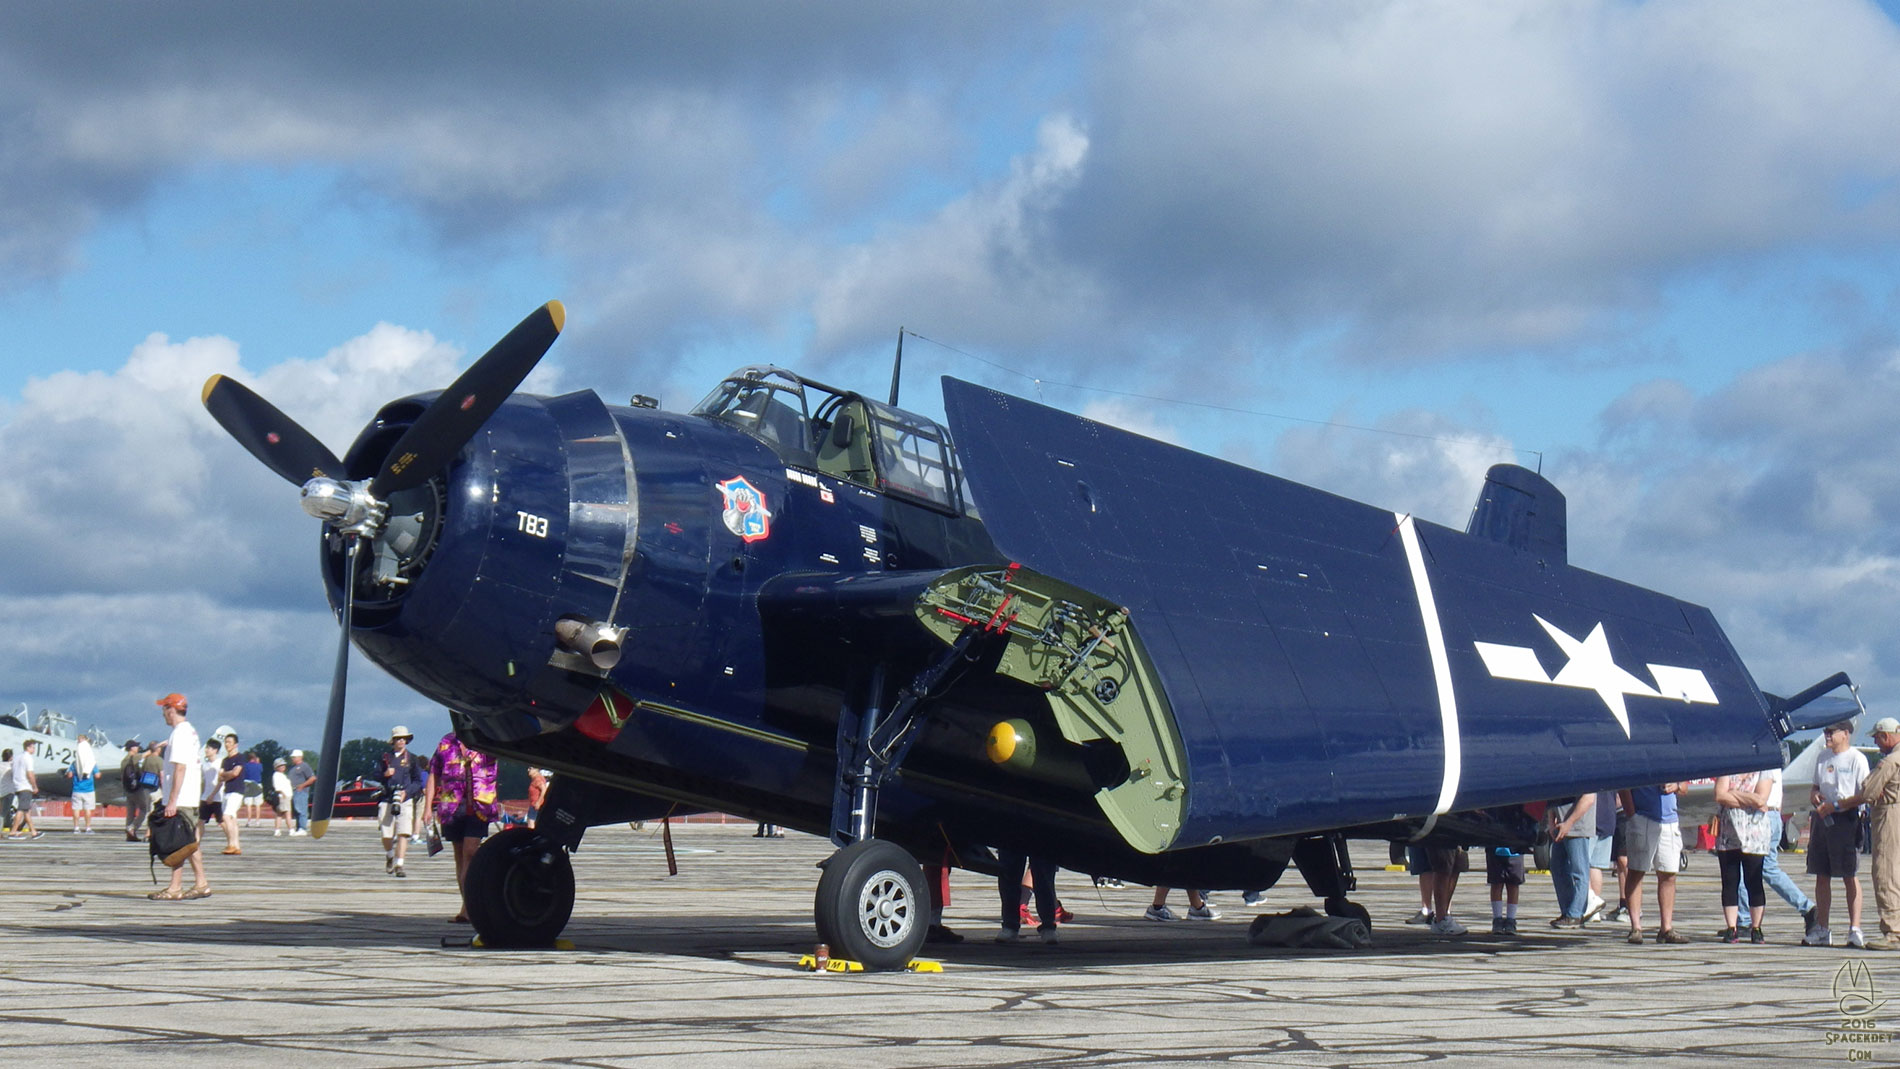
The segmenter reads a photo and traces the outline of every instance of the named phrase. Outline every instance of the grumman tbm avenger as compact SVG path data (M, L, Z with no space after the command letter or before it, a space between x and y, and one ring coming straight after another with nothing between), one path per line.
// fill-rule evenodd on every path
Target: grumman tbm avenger
M1270 888L1293 863L1331 914L1356 918L1348 838L1528 848L1536 831L1519 805L1556 796L1779 766L1779 746L1805 702L1848 681L1840 674L1788 699L1761 692L1708 610L1568 565L1564 497L1548 480L1516 465L1491 469L1465 532L1399 515L951 378L943 380L947 426L886 403L772 366L738 370L688 413L607 404L590 390L546 398L512 393L557 337L565 312L554 301L531 315L444 391L388 403L341 459L253 392L221 375L205 384L204 404L237 441L302 490L304 509L322 520L321 572L343 627L312 813L318 834L331 814L350 643L402 682L450 709L458 736L481 750L558 771L537 829L508 829L483 844L466 875L467 912L488 945L547 945L569 921L575 894L570 859L588 827L711 808L827 836L837 845L816 885L815 925L834 955L894 969L918 952L930 920L922 863L996 871L999 850L1040 855L1076 871L1176 887Z

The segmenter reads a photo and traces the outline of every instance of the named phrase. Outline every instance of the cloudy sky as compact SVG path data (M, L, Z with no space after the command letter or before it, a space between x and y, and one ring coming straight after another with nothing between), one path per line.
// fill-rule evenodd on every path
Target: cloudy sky
M1766 689L1789 692L1844 667L1875 707L1900 710L1899 469L1893 426L1900 398L1900 4L1855 0L1527 0L1523 2L771 3L461 5L338 1L320 5L92 3L0 6L0 615L0 703L57 707L119 735L159 729L153 698L183 689L200 719L293 744L315 744L335 637L315 570L315 530L285 486L224 437L198 405L207 374L237 374L341 450L382 400L439 386L538 303L562 297L570 325L531 386L690 405L730 367L769 361L877 392L900 324L931 340L906 345L907 404L935 411L935 376L955 374L1461 528L1486 466L1507 460L1538 466L1570 495L1571 561L1711 606ZM349 735L440 730L447 718L358 660Z

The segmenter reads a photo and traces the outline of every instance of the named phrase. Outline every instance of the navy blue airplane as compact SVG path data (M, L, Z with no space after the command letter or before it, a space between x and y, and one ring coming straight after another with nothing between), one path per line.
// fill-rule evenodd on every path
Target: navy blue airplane
M342 459L246 387L217 375L205 385L205 406L253 454L302 489L304 508L324 521L321 568L343 626L313 810L319 836L331 813L350 642L405 684L450 709L458 736L481 750L557 771L537 830L507 830L483 844L466 877L467 912L488 945L547 945L568 923L575 895L570 858L587 827L711 808L829 836L836 845L815 891L815 927L836 956L894 969L916 955L931 920L923 864L996 872L1000 850L1045 856L1072 870L1145 883L1208 888L1270 888L1292 862L1331 914L1358 918L1348 838L1528 849L1536 832L1522 802L1779 766L1781 738L1810 724L1794 711L1849 680L1841 673L1786 699L1761 691L1707 609L1568 565L1564 495L1538 474L1509 464L1491 468L1464 533L1397 514L946 377L946 427L863 395L769 366L736 371L688 414L604 403L592 390L545 398L512 393L557 337L565 313L554 301L531 315L448 388L385 405Z

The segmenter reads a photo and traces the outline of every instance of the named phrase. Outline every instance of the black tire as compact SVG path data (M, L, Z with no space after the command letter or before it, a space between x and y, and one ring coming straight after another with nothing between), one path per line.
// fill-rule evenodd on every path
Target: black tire
M1361 904L1342 898L1328 898L1324 902L1325 911L1329 916L1354 918L1360 920L1369 931L1373 928L1369 910Z
M464 898L468 916L484 945L494 947L549 947L569 921L576 896L571 860L565 851L524 826L505 830L485 841L469 862L465 878Z
M827 860L815 894L814 920L821 941L828 945L831 958L861 962L867 970L898 970L912 960L924 942L929 926L929 904L921 867L908 852L884 840L868 839L840 849Z
M1537 870L1550 871L1553 844L1546 834L1540 831L1534 844L1532 854L1532 867Z

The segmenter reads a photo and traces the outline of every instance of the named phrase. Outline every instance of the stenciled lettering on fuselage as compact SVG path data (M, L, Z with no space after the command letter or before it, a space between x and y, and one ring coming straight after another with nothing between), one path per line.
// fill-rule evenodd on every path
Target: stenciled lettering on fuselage
M1473 643L1493 678L1596 691L1625 733L1631 735L1625 696L1672 699L1695 704L1720 704L1702 670L1669 665L1646 664L1656 685L1651 685L1614 663L1603 624L1598 622L1585 638L1578 639L1533 613L1533 619L1547 632L1569 660L1554 676L1547 674L1532 648L1483 642Z
M715 483L723 496L722 520L729 531L748 543L767 538L770 533L771 514L764 495L741 475Z

